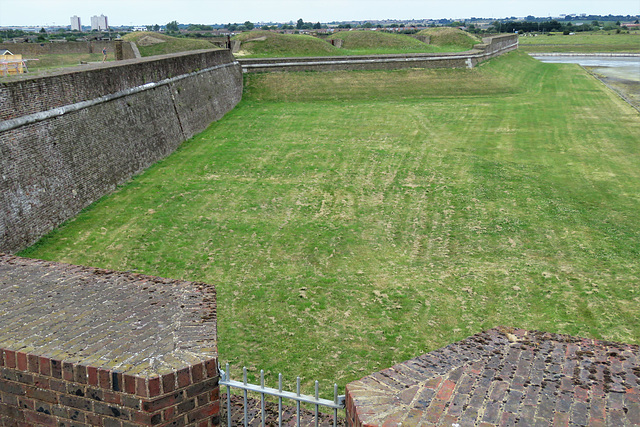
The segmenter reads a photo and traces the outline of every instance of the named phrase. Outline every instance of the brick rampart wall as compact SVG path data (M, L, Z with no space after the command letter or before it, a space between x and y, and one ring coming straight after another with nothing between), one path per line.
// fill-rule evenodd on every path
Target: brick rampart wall
M488 59L516 49L518 45L518 35L503 35L483 39L483 44L476 45L473 50L467 52L431 54L405 54L383 55L336 57L258 58L239 59L245 72L316 71L359 70L387 70L409 68L471 68Z
M103 65L70 68L46 77L15 77L0 85L0 120L6 120L66 105L89 100L121 91L219 65L232 63L234 59L225 49L215 51L198 51L192 53L158 56L134 60L129 60Z
M0 251L15 252L32 244L48 231L74 216L82 209L175 150L185 140L204 129L235 106L242 96L242 70L227 50L217 50L124 61L111 65L99 65L91 69L64 71L51 76L39 78L15 78L0 86L0 148Z
M30 55L36 57L43 54L60 54L83 53L101 53L104 46L112 56L115 51L116 41L90 41L88 42L72 42L54 43L50 42L36 43L0 43L0 49L6 49L15 54L22 54L26 58ZM124 57L123 59L132 59L136 57L130 42L122 42ZM28 58L31 59L38 59L36 58Z

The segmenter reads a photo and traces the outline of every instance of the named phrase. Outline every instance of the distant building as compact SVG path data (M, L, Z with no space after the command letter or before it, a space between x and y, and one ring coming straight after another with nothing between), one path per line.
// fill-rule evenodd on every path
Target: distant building
M147 27L145 26L134 26L133 29L134 32L141 32L147 31Z
M71 24L71 30L82 31L81 21L80 17L74 15L70 18Z
M26 71L26 65L22 58L21 54L14 55L8 50L4 49L0 49L0 76L5 76L10 75L21 74Z
M91 27L92 31L95 30L100 31L104 31L108 30L108 21L106 16L102 15L98 16L92 16L91 19Z

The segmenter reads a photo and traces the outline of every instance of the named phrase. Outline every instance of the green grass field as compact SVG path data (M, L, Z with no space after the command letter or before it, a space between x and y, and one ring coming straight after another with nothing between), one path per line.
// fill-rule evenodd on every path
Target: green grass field
M561 33L551 33L554 35L540 35L536 37L520 37L519 41L519 45L522 50L531 53L551 53L555 52L562 53L568 52L585 53L620 52L640 53L640 32L636 31L625 34L608 33L600 31L589 33L577 33L574 35L564 35Z
M218 289L219 350L222 363L229 361L236 377L242 364L254 375L264 368L271 386L281 371L289 387L300 374L307 392L316 378L327 391L334 380L340 385L495 326L502 325L640 344L640 115L577 65L544 64L514 51L471 70L420 70L316 73L247 74L243 102L207 130L184 144L179 150L22 253L30 257L213 283Z

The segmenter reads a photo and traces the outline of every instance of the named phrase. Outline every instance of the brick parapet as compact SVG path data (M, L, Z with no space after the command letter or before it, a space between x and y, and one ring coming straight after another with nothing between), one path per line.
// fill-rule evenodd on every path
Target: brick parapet
M185 426L216 425L219 421L219 374L217 360L215 288L204 284L23 258L0 254L0 361L0 425L68 425L133 426L164 425Z
M220 411L217 360L212 359L206 363L211 369L196 365L182 372L188 378L180 379L181 373L175 373L149 378L127 376L115 371L99 370L89 366L76 365L68 367L70 375L54 376L8 366L0 366L0 419L9 424L24 422L28 425L64 425L69 422L78 425L123 426L182 425L218 425ZM171 387L166 387L168 377L172 379ZM93 368L98 374L92 378L90 373ZM5 352L4 361L10 361ZM50 360L52 364L61 362ZM130 379L132 386L127 385Z
M200 50L190 52L155 56L114 62L86 65L56 70L45 76L24 74L4 79L0 87L0 120L6 120L96 98L153 82L190 73L219 65L235 62L228 50Z
M496 328L368 376L346 386L347 426L401 425L406 426L432 425L437 426L466 425L513 425L519 422L528 425L640 425L640 351L638 346L511 328Z
M123 47L124 59L130 59L135 58L132 45L135 45L131 42L109 41L78 41L74 42L65 42L61 43L53 42L34 43L30 42L22 42L18 43L8 42L0 43L0 49L6 49L16 54L21 54L29 59L39 59L37 58L28 58L28 56L35 56L45 54L64 54L101 53L103 46L107 48L109 56L113 55L115 51L117 43L122 43Z

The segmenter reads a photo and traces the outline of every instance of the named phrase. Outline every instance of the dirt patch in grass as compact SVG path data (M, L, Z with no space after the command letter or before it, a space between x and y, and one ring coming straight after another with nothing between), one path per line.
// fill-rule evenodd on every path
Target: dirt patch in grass
M166 43L166 40L163 40L156 37L148 36L146 36L139 39L138 38L137 45L140 46L145 46L143 47L150 46L156 44L162 43Z

